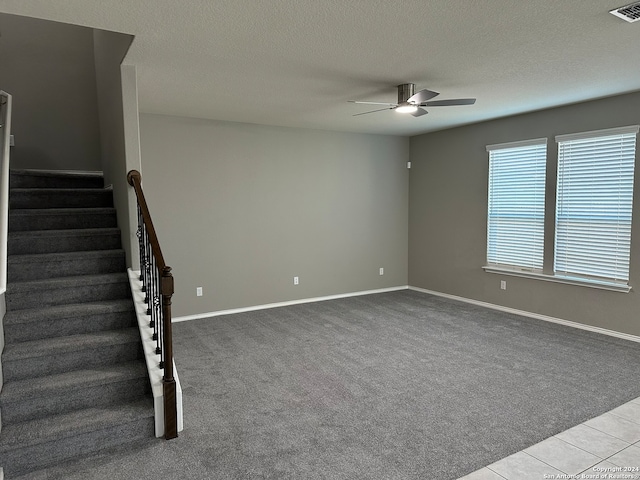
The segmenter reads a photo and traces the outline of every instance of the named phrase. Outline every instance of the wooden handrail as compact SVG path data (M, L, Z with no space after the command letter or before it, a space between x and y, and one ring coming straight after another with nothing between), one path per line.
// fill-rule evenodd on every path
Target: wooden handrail
M150 243L160 271L163 271L166 265L161 250L155 229L153 224L142 188L141 184L142 180L140 172L136 170L130 170L127 175L127 181L134 188L138 203L141 207L141 211L148 234Z
M135 190L140 215L142 219L146 235L159 277L160 287L158 293L162 296L161 322L158 326L161 330L162 348L161 367L164 368L163 383L164 425L165 440L178 437L176 390L176 383L173 370L172 328L171 321L171 301L174 290L174 281L170 267L166 265L141 185L141 174L135 170L130 170L127 176L127 181ZM148 260L141 257L141 269L148 267L142 264ZM143 226L139 225L139 233ZM148 301L153 304L153 298Z

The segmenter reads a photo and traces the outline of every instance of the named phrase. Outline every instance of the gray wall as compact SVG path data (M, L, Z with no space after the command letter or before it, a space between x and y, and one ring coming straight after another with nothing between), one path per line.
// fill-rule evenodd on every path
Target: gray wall
M112 185L113 189L114 204L118 213L118 225L120 229L127 260L127 265L132 265L132 257L130 245L130 238L129 187L126 180L127 168L124 121L123 88L123 79L121 69L121 63L133 39L133 36L102 30L94 30L93 35L95 70L99 111L101 143L101 163L100 168L104 173L105 185Z
M485 145L544 137L548 138L547 199L545 268L552 268L554 210L555 186L557 148L554 139L555 135L638 124L640 120L640 92L437 132L411 138L411 154L409 218L409 285L632 334L640 336L640 303L637 290L640 286L640 184L640 173L636 173L630 271L630 283L635 289L628 294L530 279L486 273L482 270L486 257L486 232L488 156ZM507 291L500 290L500 280L507 280Z
M11 168L100 170L100 141L92 29L14 15L0 14L0 88L13 95L13 115L12 130L17 144L12 150Z
M314 297L407 285L408 179L409 138L338 133L221 122L145 114L140 115L143 185L167 263L173 267L176 285L173 307L174 317ZM196 286L203 286L204 296L196 297ZM300 285L293 286L293 276L300 276ZM385 276L379 276L379 267L385 267Z
M141 171L141 160L139 130L139 116L136 66L131 65L121 65L120 69L121 73L123 116L125 155L125 171L136 170ZM127 213L117 215L122 219L119 223L123 224L127 215L129 222L128 226L121 225L123 241L123 245L127 254L127 265L136 270L140 269L139 256L139 245L137 235L138 222L136 197L134 189L127 184L125 189L119 191L116 200L118 205L124 202L128 208ZM121 193L126 194L126 199L122 197Z

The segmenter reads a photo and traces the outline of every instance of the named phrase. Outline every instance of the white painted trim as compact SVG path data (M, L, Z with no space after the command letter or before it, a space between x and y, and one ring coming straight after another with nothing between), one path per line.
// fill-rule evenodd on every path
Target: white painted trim
M5 108L0 109L0 124L1 128L0 132L0 290L2 293L6 292L7 282L7 254L8 232L9 202L9 184L10 162L10 145L12 114L12 95L0 90L0 98L6 98Z
M156 343L152 338L153 332L151 327L149 327L149 318L146 313L147 308L144 302L144 296L142 290L142 284L139 279L140 273L129 268L128 273L131 290L134 302L139 329L143 345L143 349L153 396L154 404L155 428L155 434L158 438L164 436L164 408L163 395L162 372L158 365L159 358L155 351ZM176 367L174 361L174 376L176 384L177 419L177 428L179 432L183 430L183 417L182 390Z
M73 176L73 175L82 176L90 175L93 176L102 176L104 172L100 171L92 171L70 170L62 170L40 169L28 169L29 173L33 173L38 174L38 173L47 174L63 174ZM17 169L17 172L26 171L21 169Z
M289 301L226 310L216 311L174 318L172 322L180 322L231 314L248 312L279 307L337 299L372 294L404 290L411 290L455 300L509 313L589 331L640 343L640 336L633 335L558 318L476 300L408 285L381 289L355 292Z
M556 135L555 140L557 143L575 140L587 139L587 138L617 135L630 134L638 134L640 130L640 125L632 125L628 126L583 132L581 132L570 134Z
M232 314L248 312L286 306L330 300L358 296L404 290L410 288L408 285L379 289L355 292L318 297L308 298L296 300L273 303L240 308L216 311L192 315L177 317L173 318L173 322L180 322Z
M571 321L544 315L480 301L458 296L416 287L410 285L407 289L411 290L451 299L480 306L496 310L523 316L536 319L571 327L619 338L635 342L640 343L640 337L633 335Z
M486 151L489 152L502 149L523 147L528 146L547 145L548 140L545 136L544 138L531 139L527 140L510 142L506 143L487 145L486 147Z
M545 281L585 287L594 288L616 292L624 293L628 293L633 289L629 285L611 282L600 281L594 279L570 277L564 277L557 275L551 275L538 272L528 271L490 265L486 265L482 267L485 272L490 273L528 278Z

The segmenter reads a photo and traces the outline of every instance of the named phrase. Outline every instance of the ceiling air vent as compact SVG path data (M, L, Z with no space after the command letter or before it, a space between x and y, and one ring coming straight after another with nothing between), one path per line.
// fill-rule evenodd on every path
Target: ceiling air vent
M640 2L635 3L609 11L610 13L630 23L632 23L640 20Z

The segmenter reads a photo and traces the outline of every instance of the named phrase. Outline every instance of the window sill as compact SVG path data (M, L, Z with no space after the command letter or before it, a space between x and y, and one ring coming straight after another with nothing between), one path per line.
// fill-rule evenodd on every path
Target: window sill
M576 278L555 276L541 273L515 270L503 267L491 266L482 266L484 272L528 278L545 281L600 289L618 292L628 293L632 290L631 286L608 282Z

